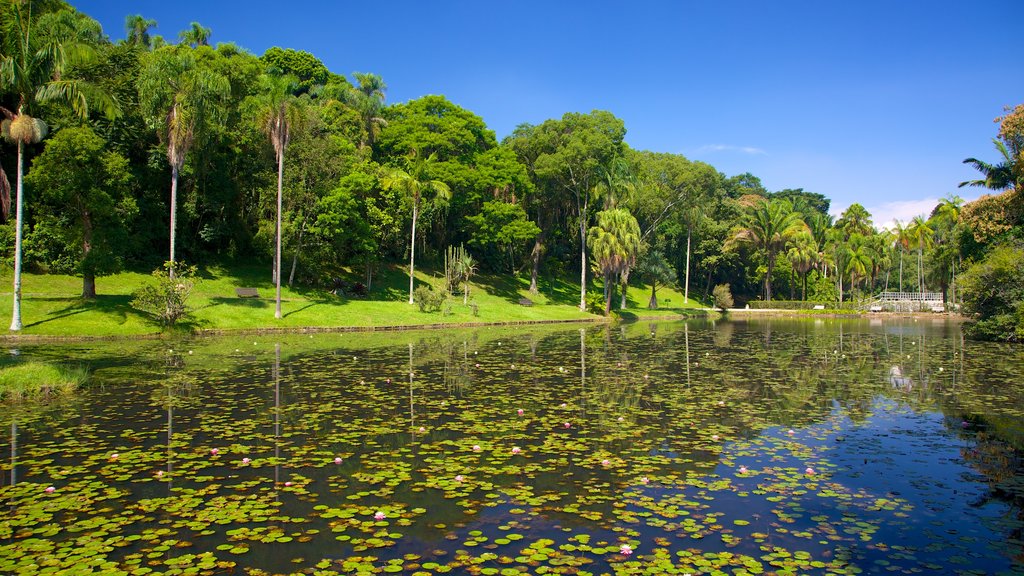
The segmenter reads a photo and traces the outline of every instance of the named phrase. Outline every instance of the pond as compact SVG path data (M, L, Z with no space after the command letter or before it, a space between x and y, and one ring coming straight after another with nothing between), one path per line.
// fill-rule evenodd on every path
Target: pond
M71 359L91 368L91 382L77 397L43 408L0 406L0 440L8 453L0 469L0 574L71 574L721 574L1024 573L1024 433L1024 351L1019 347L964 341L958 325L941 320L770 319L380 333L298 335L26 346L8 351L22 358Z

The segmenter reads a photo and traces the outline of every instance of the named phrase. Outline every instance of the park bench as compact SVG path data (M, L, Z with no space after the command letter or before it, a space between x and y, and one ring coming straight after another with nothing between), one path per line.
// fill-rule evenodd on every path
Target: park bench
M943 313L945 312L945 308L941 305L936 305L938 306L934 306L931 308L932 312L939 313Z
M518 303L523 306L531 306L534 304L533 303L530 299L523 297L524 298L520 298Z
M814 306L813 305L813 310L824 310L825 308L825 306L821 304L819 304Z
M883 310L882 306L871 306L869 310L871 311L869 312L882 312Z
M256 288L246 287L235 287L236 295L240 298L259 298L259 294Z

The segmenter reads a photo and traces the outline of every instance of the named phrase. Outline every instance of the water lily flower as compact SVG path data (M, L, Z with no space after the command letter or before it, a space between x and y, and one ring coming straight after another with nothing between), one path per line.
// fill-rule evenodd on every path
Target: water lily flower
M391 384L392 381L390 377L389 376L386 380L386 384Z
M423 428L422 426L418 429L419 433L423 433L427 431L426 430L424 426Z
M517 414L520 416L523 416L524 414L524 410L521 408L517 410Z
M633 549L627 544L621 544L619 552L623 555L630 555L633 553Z
M724 406L725 404L725 402L723 401L718 401L718 406Z
M606 467L610 465L610 461L607 459L603 459L601 462L602 466L606 466Z
M480 452L481 450L481 446L477 445L473 445L472 450L475 452Z
M455 481L460 483L463 482L464 478L462 475L456 475L454 479Z
M286 481L284 484L285 487L291 487L293 484L294 483L290 481Z
M649 375L648 374L644 374L643 378L646 380L649 379Z
M813 475L815 474L815 470L811 467L807 467L805 471L806 474L809 475Z
M386 517L385 513L381 511L377 511L374 515L375 520L380 521L385 519Z
M648 484L650 481L648 477L644 476L640 478L641 483L644 484Z
M334 462L336 465L340 465L342 462L343 461L341 457L336 457L334 458Z
M511 369L515 369L516 367L514 363L510 365Z
M251 463L251 459L247 457L245 457L241 460L242 464L247 464Z
M519 454L521 453L521 449L518 447L514 447L511 449L511 453L514 455Z
M564 425L565 428L567 429L571 428L571 423L567 422L565 422Z
M119 458L119 454L117 453L112 453L109 457L110 460L116 460Z
M719 440L719 436L716 434L714 435L712 435L711 438L712 441L717 441Z
M46 488L45 489L44 491L49 494L54 492L56 490L55 487L51 486L50 486Z
M479 362L478 364L477 362L475 365L476 368L479 368L480 366Z
M748 470L745 466L741 465L738 470L739 473L741 474L745 474L749 471Z
M159 470L155 473L158 478L163 476L164 475L164 471L163 470Z
M795 433L796 432L792 429L789 429L787 433L790 435L794 435Z
M210 450L210 454L214 456L215 456L219 453L219 449L217 448L213 448Z
M617 419L618 422L622 422L624 421L624 417L620 416Z
M566 408L567 406L568 405L564 402L560 404L561 409L562 408Z

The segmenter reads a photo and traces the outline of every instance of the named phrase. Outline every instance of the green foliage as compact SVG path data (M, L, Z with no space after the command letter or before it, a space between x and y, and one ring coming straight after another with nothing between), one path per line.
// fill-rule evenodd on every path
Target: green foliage
M470 235L469 244L481 250L483 261L488 263L492 270L502 269L513 271L521 259L527 243L533 240L540 232L540 228L528 219L523 205L497 201L484 202L480 214L467 216L466 219L470 225Z
M265 51L260 60L268 69L276 69L279 73L293 75L299 80L297 88L293 93L297 94L307 92L314 86L326 84L331 77L330 72L323 62L310 53L302 50L286 49L274 46Z
M421 312L434 312L442 310L449 297L448 291L442 290L435 290L432 286L420 285L414 290L413 297Z
M586 299L586 309L588 313L599 315L606 315L606 302L602 293L597 291L588 291Z
M991 340L1024 341L1024 247L1004 245L993 249L985 258L968 268L958 279L962 296L964 312L977 316L977 322L968 329L973 336Z
M715 306L724 311L733 307L734 303L733 297L730 289L730 285L727 283L725 284L720 284L715 286L712 293Z
M162 325L170 327L189 315L191 310L188 301L196 282L196 267L187 265L181 262L175 263L167 261L163 267L152 272L153 282L142 287L133 294L131 304L134 308L148 313L155 317Z
M808 284L806 300L817 302L838 302L839 296L837 286L832 278L826 278L819 274L815 274Z

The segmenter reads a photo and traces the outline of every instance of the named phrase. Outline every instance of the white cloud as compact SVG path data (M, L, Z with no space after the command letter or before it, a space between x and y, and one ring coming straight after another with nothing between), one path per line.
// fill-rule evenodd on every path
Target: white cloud
M698 153L721 152L725 151L732 152L739 152L754 155L767 155L766 151L760 148L747 146L741 146L722 144L710 144L702 146L695 151Z
M871 206L866 206L867 211L871 214L873 223L877 229L890 229L894 227L894 221L898 220L904 225L908 223L916 216L920 215L927 217L939 202L939 198L923 198L925 199L893 201ZM842 210L835 214L837 219Z

